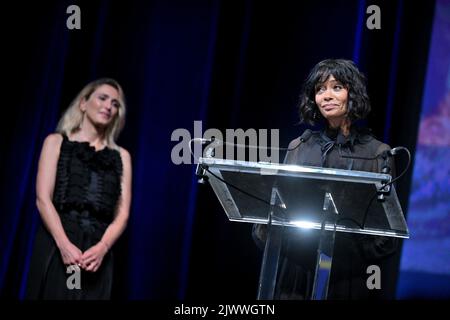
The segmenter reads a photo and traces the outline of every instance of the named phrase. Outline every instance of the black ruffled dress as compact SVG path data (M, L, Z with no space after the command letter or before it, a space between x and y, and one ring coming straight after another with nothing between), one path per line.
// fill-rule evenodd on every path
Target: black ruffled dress
M53 197L53 203L60 216L63 227L70 241L83 252L99 242L109 224L113 221L114 215L121 192L122 163L119 151L108 148L97 151L86 142L70 141L67 136L63 135ZM81 285L80 289L75 288L69 289L67 282L74 272L68 273L54 239L42 224L37 233L29 272L26 299L73 299L77 300L92 299L110 299L113 274L113 259L111 250L106 254L99 269L95 273L82 271L80 275Z

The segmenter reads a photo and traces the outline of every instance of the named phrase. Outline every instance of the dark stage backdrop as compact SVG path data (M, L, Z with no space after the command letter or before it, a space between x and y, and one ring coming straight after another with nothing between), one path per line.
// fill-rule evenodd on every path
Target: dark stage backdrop
M51 1L12 6L6 10L2 30L6 87L4 109L9 112L0 129L0 288L2 297L23 298L35 230L39 219L35 204L35 179L39 154L44 138L53 131L62 112L81 88L89 81L104 76L116 78L124 87L128 103L127 125L118 143L131 151L134 172L132 210L128 229L117 244L114 292L114 299L175 299L214 300L226 298L255 299L261 254L252 241L250 225L229 222L210 188L196 184L193 165L173 165L170 153L176 142L171 141L171 133L178 128L185 128L193 134L194 120L202 121L203 128L280 129L280 144L285 145L302 132L295 107L302 82L313 65L325 58L352 58L367 76L373 110L367 122L378 137L393 146L404 145L414 153L426 70L435 1L282 1L158 0L152 1ZM381 30L368 30L366 8L373 3L381 8ZM81 30L67 30L67 6L77 4L81 10ZM381 279L394 295L399 259L397 254L387 265L392 271L390 279ZM411 171L398 184L398 194L406 213ZM405 165L399 160L397 167Z

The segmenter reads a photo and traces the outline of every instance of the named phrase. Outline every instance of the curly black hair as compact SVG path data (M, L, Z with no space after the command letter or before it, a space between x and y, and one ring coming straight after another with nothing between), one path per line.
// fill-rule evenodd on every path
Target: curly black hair
M316 88L325 82L331 75L345 87L348 91L347 115L352 123L357 120L363 119L367 116L371 109L370 103L366 88L366 78L358 69L353 61L341 59L328 59L320 62L313 67L304 84L298 105L301 123L307 123L314 126L318 122L324 119L319 110L315 102Z

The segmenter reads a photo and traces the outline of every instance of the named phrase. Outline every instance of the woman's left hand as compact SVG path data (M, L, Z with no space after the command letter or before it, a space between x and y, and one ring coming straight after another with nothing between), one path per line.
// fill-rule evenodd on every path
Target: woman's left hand
M83 253L81 266L84 270L92 272L96 272L99 268L101 265L102 261L108 250L107 249L106 245L105 245L101 242L100 242L93 246Z

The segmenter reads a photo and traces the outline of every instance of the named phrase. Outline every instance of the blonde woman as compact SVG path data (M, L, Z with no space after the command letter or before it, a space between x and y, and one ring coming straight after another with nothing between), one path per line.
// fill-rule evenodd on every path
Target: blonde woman
M37 205L43 223L37 233L28 281L27 295L28 299L110 299L113 274L113 264L112 247L124 230L127 224L131 199L131 182L132 178L131 159L129 153L115 142L124 124L126 109L122 88L115 80L104 78L92 82L85 86L70 105L60 120L55 133L49 135L44 141L39 162L36 185Z

